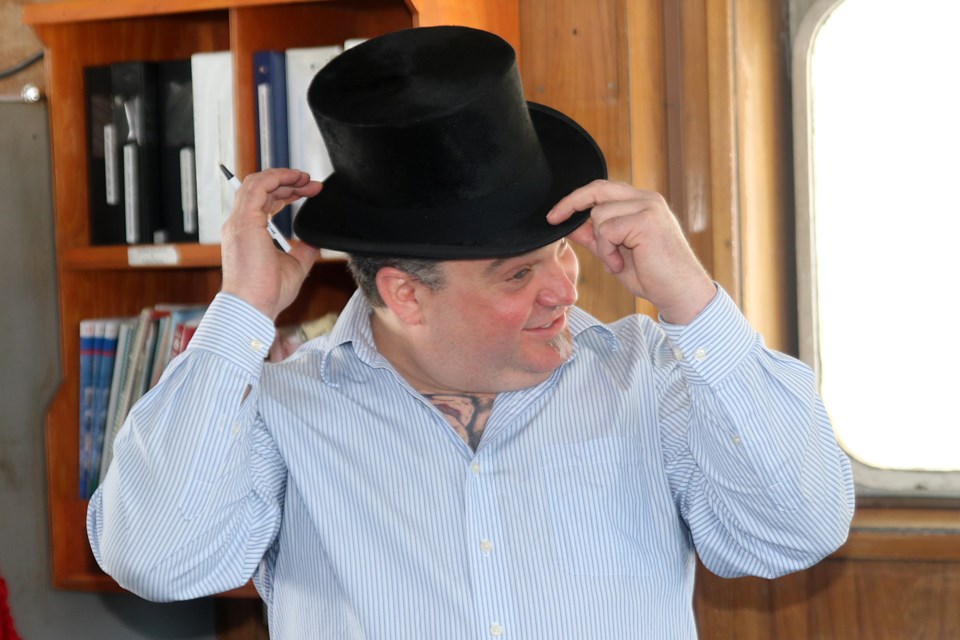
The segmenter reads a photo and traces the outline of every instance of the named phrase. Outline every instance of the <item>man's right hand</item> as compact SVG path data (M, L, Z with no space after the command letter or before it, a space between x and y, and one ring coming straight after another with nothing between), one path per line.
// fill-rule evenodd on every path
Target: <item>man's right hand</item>
M322 183L311 181L307 173L291 169L271 169L246 176L236 195L234 210L221 229L221 249L223 276L222 291L237 296L252 305L273 320L294 301L305 278L320 251L297 241L291 241L292 248L289 255L276 247L266 228L268 218L302 197L312 197L321 191Z

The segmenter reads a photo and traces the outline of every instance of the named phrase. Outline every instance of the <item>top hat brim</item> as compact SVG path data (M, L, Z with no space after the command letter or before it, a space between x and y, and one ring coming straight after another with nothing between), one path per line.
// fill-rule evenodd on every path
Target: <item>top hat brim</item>
M304 202L294 221L295 234L309 245L361 255L438 259L475 259L508 257L529 252L567 236L589 218L590 210L576 212L563 222L553 225L545 217L554 204L576 188L607 176L606 165L603 154L594 140L580 125L560 112L540 104L527 102L529 112L550 172L550 177L526 191L523 201L497 193L461 201L444 207L401 209L372 205L354 196L342 183L335 172L326 179L320 193ZM440 225L453 229L453 233L433 232ZM518 181L523 181L525 167L517 167Z

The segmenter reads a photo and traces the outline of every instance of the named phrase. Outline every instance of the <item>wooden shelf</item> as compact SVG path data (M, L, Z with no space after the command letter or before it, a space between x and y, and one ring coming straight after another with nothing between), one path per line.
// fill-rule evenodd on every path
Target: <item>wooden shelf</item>
M847 542L833 557L854 560L916 561L960 562L960 509L950 508L911 507L906 505L877 507L873 506L862 507L858 505Z
M149 268L212 268L220 266L220 245L184 244L153 246L141 245L128 247L124 246L80 247L67 249L62 252L61 261L63 268L69 270L107 270Z
M78 0L71 2L36 3L24 6L22 15L25 23L34 26L49 24L79 23L100 20L128 20L140 17L148 18L165 15L184 14L215 10L224 10L240 7L302 3L306 0L284 0L264 2L260 0L135 0L120 2L104 2L100 0Z
M217 268L221 267L220 245L186 243L181 244L120 246L76 247L63 250L59 259L64 270L77 271L161 269L202 269ZM345 263L341 258L318 258L317 263Z
M370 37L404 28L441 24L461 24L497 32L519 50L519 0L159 0L76 0L23 5L23 22L32 27L44 46L46 93L48 98L52 155L62 377L46 418L47 475L52 555L52 583L59 588L92 591L119 590L115 582L100 571L89 549L85 527L86 501L79 498L78 466L79 380L79 321L85 318L136 314L144 306L161 302L206 303L219 291L221 270L219 245L180 244L156 246L90 246L83 67L129 60L165 60L185 58L196 52L231 50L234 58L234 104L237 127L237 173L242 176L256 169L256 151L252 54L259 50L339 44L352 37ZM296 302L277 319L280 325L340 310L355 288L341 261L319 260ZM249 586L225 595L253 596Z

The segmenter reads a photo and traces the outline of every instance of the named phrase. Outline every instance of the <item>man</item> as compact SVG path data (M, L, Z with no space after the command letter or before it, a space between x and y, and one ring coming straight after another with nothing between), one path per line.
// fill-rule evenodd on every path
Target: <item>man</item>
M727 295L715 286L694 256L664 200L657 194L606 181L602 157L587 134L563 114L523 101L513 52L500 38L466 28L413 29L373 39L333 61L313 80L308 97L336 170L322 187L300 171L277 169L246 177L223 233L223 285L186 352L132 411L115 444L114 463L90 505L87 528L96 558L122 585L152 600L191 598L240 586L252 575L268 607L270 632L276 638L693 638L696 634L691 604L696 553L717 574L775 576L812 565L844 541L854 505L849 463L836 444L809 370L794 360L766 349ZM359 289L329 335L313 340L280 366L263 364L278 313L292 302L316 255L310 244L348 251ZM604 326L576 307L577 258L567 240L586 246L632 292L659 307L660 324L640 315ZM295 223L302 239L289 255L274 249L265 230L266 217L300 197L308 197Z

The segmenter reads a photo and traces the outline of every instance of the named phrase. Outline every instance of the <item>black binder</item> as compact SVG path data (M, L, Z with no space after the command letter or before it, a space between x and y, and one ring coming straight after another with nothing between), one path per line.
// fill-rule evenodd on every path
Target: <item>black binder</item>
M191 64L189 59L158 62L158 94L160 121L160 146L161 220L168 242L198 242L198 236L196 172L194 146L193 94Z
M111 78L114 108L114 123L117 135L119 172L123 187L121 192L124 217L124 238L127 244L146 244L165 240L164 236L155 237L155 232L161 231L159 197L160 193L157 91L157 64L150 62L135 61L111 64Z
M90 235L89 240L91 245L112 245L125 243L125 230L122 194L122 184L117 156L119 149L117 144L110 65L85 67L84 73L87 125L88 189L89 195Z

